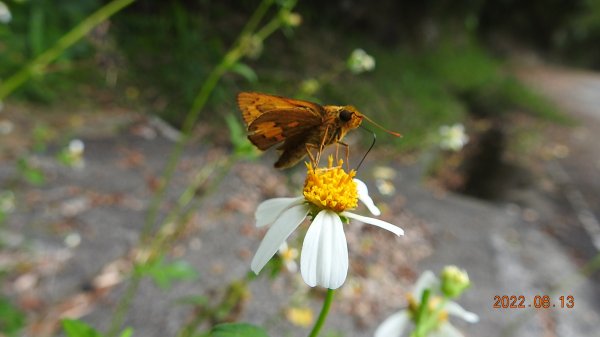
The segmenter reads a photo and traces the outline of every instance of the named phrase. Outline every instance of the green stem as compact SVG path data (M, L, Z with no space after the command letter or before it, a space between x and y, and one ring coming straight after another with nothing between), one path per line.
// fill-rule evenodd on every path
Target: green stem
M211 193L222 181L231 168L233 163L235 162L235 158L224 161L217 161L217 163L201 170L182 194L179 199L176 208L167 215L162 225L174 222L179 223L174 233L179 233L179 228L186 222L181 219L199 207L199 203L203 198ZM125 318L125 314L131 303L138 289L143 276L134 272L126 288L124 297L122 296L113 315L110 327L107 334L108 337L114 337L118 332ZM155 252L160 251L168 240L158 235L153 241L151 246L150 253L151 258L155 257ZM220 172L216 178L210 180L210 185L207 191L202 196L198 197L194 193L198 187L208 181L210 174L214 171ZM179 214L181 210L192 203L195 197L197 202L183 214Z
M192 213L198 209L202 201L206 197L212 194L218 185L219 186L231 169L237 158L236 156L231 156L224 159L218 160L215 163L205 166L197 173L192 182L180 196L173 210L171 210L162 222L161 227L172 223L176 224L175 229L169 235L156 235L150 245L150 256L152 258L166 246L171 239L177 237L186 223L186 219L190 217ZM206 184L207 180L209 182L204 192L198 196L197 189ZM216 177L212 174L217 171Z
M417 314L415 318L415 323L416 325L412 335L410 336L421 337L426 335L426 321L430 316L427 315L427 308L431 291L430 289L425 289L421 297L420 305Z
M223 58L221 62L211 72L196 96L182 126L182 137L176 145L170 156L163 174L163 179L151 202L148 213L142 233L142 238L148 235L148 231L156 220L158 213L160 204L166 192L166 188L169 184L175 172L176 167L183 152L184 147L198 118L199 114L209 98L222 76L240 59L244 56L244 50L239 42L244 35L249 34L246 30L254 29L269 7L272 3L272 0L263 0L242 32L234 45ZM261 37L262 40L272 33L271 27L266 32L263 26ZM265 26L271 26L270 22Z
M1 84L0 85L0 100L2 100L27 81L32 76L43 72L47 66L61 55L67 49L84 37L87 33L110 17L135 1L136 0L114 0L90 15L57 41L53 47L47 50L31 61L19 71Z
M281 19L279 14L261 28L261 30L256 33L256 35L260 40L264 40L278 29L281 27Z
M255 11L242 30L237 41L236 39L236 44L239 43L240 39L252 32L256 30L256 28L262 19L273 2L273 0L266 0L261 2L259 6Z
M124 323L125 315L139 287L142 276L138 273L133 273L133 275L125 290L124 294L119 301L118 305L113 314L110 326L108 331L106 334L107 337L115 337L119 331L122 324Z
M163 174L161 183L151 202L144 226L142 229L142 240L146 240L150 234L150 230L156 220L160 206L166 192L166 188L169 184L175 172L178 163L196 120L200 112L216 86L219 80L232 63L232 60L237 60L242 55L238 48L229 51L218 66L214 68L202 87L184 121L182 129L182 135L175 147L170 156Z
M333 300L335 290L331 289L328 289L321 311L317 320L309 336L310 337L317 337L326 319Z
M149 210L140 234L142 242L150 240L151 229L157 218L162 200L166 194L166 190L175 173L177 165L201 111L207 102L222 76L237 62L246 54L240 42L243 36L254 30L274 0L264 0L258 8L232 47L208 76L194 100L191 107L186 116L182 126L182 136L178 141L170 155L163 173L161 182L150 203ZM120 302L112 320L109 337L113 337L122 323L126 312L140 284L142 277L134 273L132 278L126 290L126 295ZM274 32L273 20L259 31L261 38L265 39ZM156 237L148 245L154 250L163 247L164 238ZM181 205L190 203L192 199L188 189L179 199ZM218 180L221 181L227 171L223 170ZM232 166L233 160L227 164L228 169ZM166 220L171 220L173 216L168 215ZM281 24L278 18L276 23Z

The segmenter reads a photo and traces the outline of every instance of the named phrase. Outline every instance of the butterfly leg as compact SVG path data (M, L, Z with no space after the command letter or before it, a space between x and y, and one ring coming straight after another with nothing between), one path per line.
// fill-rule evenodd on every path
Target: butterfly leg
M318 162L320 158L318 150L319 150L319 147L317 145L309 143L306 143L306 151L310 159L311 163L315 169L318 165ZM317 149L317 159L313 156L312 151L313 149Z
M320 158L323 151L326 145L326 140L328 139L329 127L326 127L323 138L322 137L321 143L318 149L317 156L317 166L320 161Z
M336 160L339 152L337 151L339 146L337 145L342 145L344 148L345 146L346 158L346 163L348 171L350 171L349 160L349 145L343 142L339 141L336 144Z

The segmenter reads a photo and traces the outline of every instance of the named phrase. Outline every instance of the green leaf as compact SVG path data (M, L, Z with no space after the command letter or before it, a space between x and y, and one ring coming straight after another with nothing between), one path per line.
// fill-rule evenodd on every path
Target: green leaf
M130 327L126 328L120 335L120 337L131 337L133 334L133 329Z
M31 165L27 159L24 157L19 159L17 163L18 167L23 178L30 184L38 186L44 183L45 177L43 171L38 168Z
M38 186L43 184L45 180L45 178L44 173L40 170L36 168L32 168L24 172L24 176L25 178L30 184Z
M226 323L215 326L212 330L211 337L268 337L268 334L261 328L251 324L245 323Z
M179 280L192 279L197 277L197 273L191 265L184 261L165 262L162 257L153 262L136 267L136 273L137 273L151 277L155 284L162 289L166 289L170 288L173 282Z
M68 337L103 337L100 333L90 326L83 322L78 320L67 319L63 319L61 322L63 329L65 333Z
M231 71L240 75L243 77L251 83L255 83L258 79L257 75L252 68L247 65L243 63L235 63L230 69Z
M250 142L246 136L246 132L241 125L236 117L231 114L229 114L224 117L230 133L230 140L234 147L234 153L239 156L250 159L257 157L258 153Z
M225 116L225 120L227 124L230 133L230 137L233 144L236 145L239 141L240 143L241 138L245 138L244 135L245 134L243 129L241 125L237 119L233 114L228 114Z
M13 306L11 302L7 298L0 297L0 334L4 333L10 336L17 333L24 327L25 323L25 317L24 313L17 308Z

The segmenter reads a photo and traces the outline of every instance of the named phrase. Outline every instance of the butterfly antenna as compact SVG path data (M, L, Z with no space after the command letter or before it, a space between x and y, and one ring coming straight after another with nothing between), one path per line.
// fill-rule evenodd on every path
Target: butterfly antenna
M371 133L373 137L373 140L369 148L366 152L361 160L357 166L355 170L356 171L358 171L367 156L374 146L376 142L376 135L373 131L362 125L361 124L361 129Z
M375 122L365 115L363 115L361 116L372 124L376 126L386 132L397 137L402 137L402 135L401 134L397 132L391 131L385 128L379 124Z

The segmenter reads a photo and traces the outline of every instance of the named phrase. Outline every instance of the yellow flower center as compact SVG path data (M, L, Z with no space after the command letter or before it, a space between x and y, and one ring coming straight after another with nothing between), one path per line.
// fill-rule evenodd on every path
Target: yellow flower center
M438 307L442 301L442 298L438 296L434 296L429 302L428 305L428 309L431 313L432 312L438 308ZM442 309L438 313L438 321L442 322L448 320L448 313L447 311Z
M328 167L324 168L313 168L311 164L307 163L307 177L304 185L303 194L306 200L321 209L329 209L338 213L348 209L352 209L357 206L358 198L357 186L353 179L356 173L353 169L347 174L342 168L343 161L339 160L338 166L333 167L333 157L328 157Z
M297 258L298 254L298 251L295 249L291 248L287 248L280 253L281 258L285 261L292 261Z
M420 305L412 294L408 294L407 297L408 305L408 309L412 316L415 317L417 316L420 309ZM433 313L438 307L442 301L442 298L438 296L434 296L428 301L426 309L429 313ZM448 321L448 313L445 309L441 309L437 314L437 318L438 324Z

